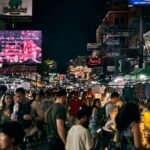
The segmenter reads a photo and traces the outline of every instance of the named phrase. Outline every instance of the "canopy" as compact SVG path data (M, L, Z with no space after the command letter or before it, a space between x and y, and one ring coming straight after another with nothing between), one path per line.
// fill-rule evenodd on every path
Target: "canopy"
M139 68L134 70L134 71L124 77L128 80L150 80L150 65L144 68Z
M135 69L132 73L131 71L130 75L136 75L140 73L142 71L143 71L144 68L139 68Z

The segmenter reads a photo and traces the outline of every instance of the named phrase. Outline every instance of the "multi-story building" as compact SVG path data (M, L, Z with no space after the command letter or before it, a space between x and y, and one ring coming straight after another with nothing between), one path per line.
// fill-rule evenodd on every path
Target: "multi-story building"
M142 62L147 63L149 63L150 61L150 31L150 14L149 16L150 8L148 7L136 7L132 6L134 7L129 7L129 40L129 49L136 49L138 53L139 57L139 59L142 59Z
M122 55L124 55L126 50L128 47L128 8L127 4L120 3L120 1L112 0L111 1L107 1L108 11L103 20L103 23L105 27L105 35L103 38L103 39L105 43L108 47L109 50L110 48L110 53L116 53L119 57L120 53Z
M118 71L119 66L118 68L119 63L118 62L118 58L122 58L119 56L125 56L128 48L128 7L127 3L124 2L119 0L108 0L107 3L107 12L104 18L103 17L103 22L98 28L96 32L96 36L97 42L101 42L104 46L105 44L106 58L106 63L104 63L104 72L115 72L115 75Z

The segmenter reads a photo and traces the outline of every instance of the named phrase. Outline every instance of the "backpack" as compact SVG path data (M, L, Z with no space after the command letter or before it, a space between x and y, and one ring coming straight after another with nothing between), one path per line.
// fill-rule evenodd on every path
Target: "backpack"
M100 124L102 128L106 123L109 118L110 117L106 117L106 105L112 103L110 102L106 103L100 110Z

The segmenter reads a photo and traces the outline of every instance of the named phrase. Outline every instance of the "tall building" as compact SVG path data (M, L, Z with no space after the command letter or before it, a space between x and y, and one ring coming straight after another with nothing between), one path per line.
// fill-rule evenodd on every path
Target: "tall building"
M136 49L137 53L138 51L139 58L141 61L142 64L144 62L145 64L150 62L150 14L149 16L150 8L148 7L136 7L132 6L134 7L129 7L129 41L129 49Z
M103 20L103 23L105 27L105 33L104 40L105 44L109 47L107 48L110 49L110 53L116 53L116 55L121 56L119 55L124 55L128 46L128 5L125 3L120 3L120 1L112 0L108 1L107 0L107 5L108 11L105 16Z
M119 59L122 59L122 57L126 56L126 52L128 48L128 7L127 3L119 0L109 0L106 2L107 6L107 12L105 15L103 19L103 23L99 26L96 32L96 36L97 42L101 42L104 46L104 50L106 51L106 55L104 61L104 71L106 74L108 73L117 75L116 74L123 71L122 70L121 68L119 71Z

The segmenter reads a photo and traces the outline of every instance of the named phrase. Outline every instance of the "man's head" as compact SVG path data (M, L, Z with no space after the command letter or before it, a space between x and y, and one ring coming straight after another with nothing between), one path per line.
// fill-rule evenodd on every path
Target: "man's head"
M120 96L117 92L113 92L111 95L111 100L113 104L115 104L120 100Z
M87 128L88 128L89 123L89 119L90 119L92 113L92 109L88 107L84 107L80 110L79 111L77 114L77 119L79 124Z
M65 89L60 89L57 93L57 102L58 100L61 104L65 104L66 102L66 98L67 94Z
M23 102L26 98L26 92L24 88L20 87L21 88L17 88L15 92L16 94L16 98L19 102Z
M45 98L50 98L51 94L48 90L46 92L45 90L44 97Z
M0 125L0 149L3 150L10 149L12 145L13 146L17 146L23 143L23 139L25 134L24 135L24 131L21 125L17 122L10 121L12 122L6 122Z

